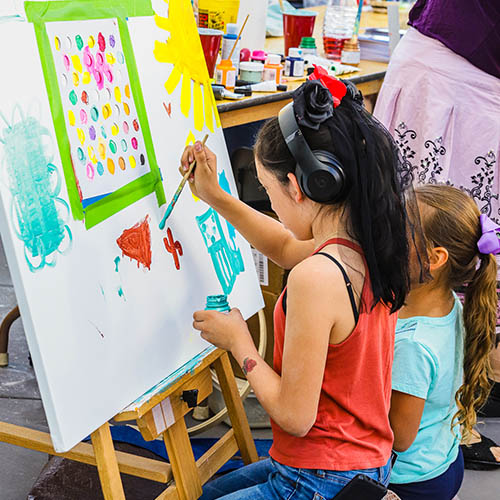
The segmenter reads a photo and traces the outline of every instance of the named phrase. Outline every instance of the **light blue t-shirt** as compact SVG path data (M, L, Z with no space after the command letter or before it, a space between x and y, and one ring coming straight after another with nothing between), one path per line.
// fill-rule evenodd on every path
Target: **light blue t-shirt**
M426 481L443 474L457 458L460 441L460 430L458 425L451 429L452 420L457 410L455 395L462 383L463 375L463 353L464 331L461 303L455 295L455 304L451 312L443 317L425 317L421 316L404 319L398 319L396 328L395 353L392 376L392 389L426 400L417 436L408 450L399 454L391 476L391 482L398 484Z

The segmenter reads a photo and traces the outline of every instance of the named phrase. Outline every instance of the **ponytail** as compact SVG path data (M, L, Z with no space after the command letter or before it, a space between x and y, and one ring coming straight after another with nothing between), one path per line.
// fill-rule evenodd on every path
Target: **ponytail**
M491 254L481 254L479 266L470 282L466 288L463 313L465 330L464 355L464 376L463 383L456 395L458 410L454 418L456 424L462 425L464 437L469 434L476 423L476 413L485 403L491 388L488 375L490 371L489 355L495 344L496 333L497 299L496 287L497 265L495 257Z

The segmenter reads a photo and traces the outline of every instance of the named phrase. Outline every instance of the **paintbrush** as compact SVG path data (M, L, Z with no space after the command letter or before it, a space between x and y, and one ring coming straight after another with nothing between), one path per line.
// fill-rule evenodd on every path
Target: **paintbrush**
M249 17L249 15L248 13L243 24L240 30L236 40L230 53L227 59L230 60L241 36Z
M166 210L165 214L160 222L159 227L162 231L164 229L167 218L169 217L183 189L189 177L192 173L196 163L195 159L190 165L188 169L184 175L173 197ZM204 146L208 138L208 134L202 139L202 143Z

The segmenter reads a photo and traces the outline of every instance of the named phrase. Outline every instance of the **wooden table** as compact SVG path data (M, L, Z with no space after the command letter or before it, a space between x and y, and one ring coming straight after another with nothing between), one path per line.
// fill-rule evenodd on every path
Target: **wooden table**
M277 115L280 109L290 101L292 92L304 82L287 82L288 90L284 92L266 93L256 93L252 96L238 101L223 100L219 102L218 109L223 127L225 128L270 118ZM341 78L351 81L359 88L365 97L374 96L379 93L386 71L387 63L362 60L359 67L361 71L343 75ZM361 32L367 27L387 27L387 17L385 13L364 12L361 17ZM316 39L316 43L319 52L323 55L322 29L325 10L324 6L309 9L318 11L313 35ZM284 53L284 41L282 37L266 38L265 51L273 53ZM401 27L405 26L407 19L407 12L401 12L400 21Z

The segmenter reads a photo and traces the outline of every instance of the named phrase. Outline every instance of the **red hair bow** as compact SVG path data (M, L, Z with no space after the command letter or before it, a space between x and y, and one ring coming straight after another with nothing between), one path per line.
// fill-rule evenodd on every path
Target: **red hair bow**
M338 79L328 74L328 71L322 67L314 64L314 72L309 76L309 80L319 80L321 84L327 88L330 92L332 96L333 100L334 108L338 106L347 92L347 88L345 84Z

